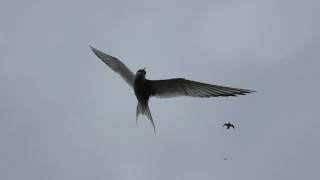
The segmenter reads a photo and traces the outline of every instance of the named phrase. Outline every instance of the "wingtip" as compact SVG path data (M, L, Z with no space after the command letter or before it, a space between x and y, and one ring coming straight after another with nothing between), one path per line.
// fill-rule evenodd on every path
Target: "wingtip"
M249 90L245 90L241 93L239 94L242 95L243 95L255 93L257 91Z
M93 53L101 59L101 57L100 57L102 53L102 52L90 45L89 46Z
M96 51L96 50L93 46L89 45L89 46L92 51Z

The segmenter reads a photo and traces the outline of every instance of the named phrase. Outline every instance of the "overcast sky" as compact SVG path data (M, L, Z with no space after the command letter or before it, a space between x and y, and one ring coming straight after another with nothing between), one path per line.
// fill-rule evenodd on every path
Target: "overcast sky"
M0 0L0 180L85 180L89 179L118 180L164 180L224 179L229 180L283 180L320 179L320 144L319 85L320 49L320 2L313 0L206 0L199 1L183 0L179 1L167 0L156 1L128 0L81 0L30 0L26 1ZM158 133L154 135L151 123L141 117L137 127L135 123L136 99L132 89L91 52L89 44L121 59L133 72L146 66L147 78L154 79L181 77L209 83L254 90L258 93L239 97L200 99L193 98L151 99L149 103ZM221 127L226 120L234 123L236 127L233 131Z

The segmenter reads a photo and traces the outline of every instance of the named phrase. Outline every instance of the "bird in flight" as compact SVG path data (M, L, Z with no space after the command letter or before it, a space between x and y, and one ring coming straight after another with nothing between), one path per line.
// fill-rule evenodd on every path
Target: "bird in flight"
M135 94L138 101L136 112L136 122L140 114L145 116L149 119L152 124L155 134L156 132L155 125L149 108L148 103L149 98L153 96L161 98L166 98L182 96L201 97L206 97L231 96L244 95L249 93L253 93L254 91L243 89L234 88L204 83L190 80L182 78L178 78L158 80L150 80L146 78L146 73L145 69L139 69L135 74L122 62L118 59L101 51L90 46L91 49L97 57L101 59L104 63L121 76L129 85L133 89Z
M235 126L229 122L227 123L226 123L221 127L225 127L226 125L226 129L230 129L231 126L234 130Z

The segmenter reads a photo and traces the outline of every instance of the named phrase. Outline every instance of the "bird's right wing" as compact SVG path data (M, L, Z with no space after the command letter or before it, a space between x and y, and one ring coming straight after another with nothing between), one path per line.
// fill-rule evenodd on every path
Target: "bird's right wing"
M150 85L152 89L152 95L158 97L163 98L183 96L200 97L207 97L228 96L232 96L243 95L254 92L254 91L243 89L234 88L228 87L209 84L193 81L181 78L175 78L177 79L155 80L149 80Z
M118 59L115 57L109 55L90 46L91 49L98 58L99 58L114 71L120 75L131 87L133 87L134 77L135 77L131 70L123 63Z

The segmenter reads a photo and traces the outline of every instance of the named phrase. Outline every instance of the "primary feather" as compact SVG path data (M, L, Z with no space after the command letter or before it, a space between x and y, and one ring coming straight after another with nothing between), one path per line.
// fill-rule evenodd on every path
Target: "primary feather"
M209 84L204 83L195 81L193 81L181 78L175 78L177 79L157 80L149 80L150 82L150 87L151 85L153 94L151 95L162 98L175 97L183 96L200 97L209 97L228 96L232 96L243 95L254 92L254 91L242 89L228 87Z
M134 79L135 76L134 75L130 69L123 63L118 59L115 57L109 55L90 46L90 47L96 56L98 57L107 65L114 71L120 75L131 87L133 87Z

